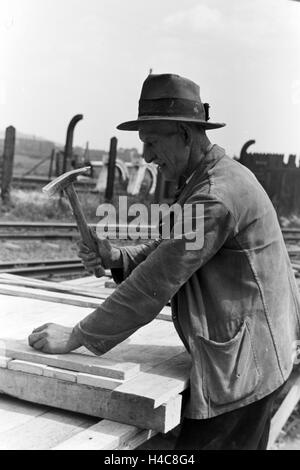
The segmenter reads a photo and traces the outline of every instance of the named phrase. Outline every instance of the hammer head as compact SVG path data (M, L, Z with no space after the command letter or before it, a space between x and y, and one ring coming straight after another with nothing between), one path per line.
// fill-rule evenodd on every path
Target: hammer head
M67 172L61 175L57 178L45 186L42 190L50 196L51 196L65 189L65 188L76 180L77 176L86 173L89 169L90 171L90 167L85 167Z

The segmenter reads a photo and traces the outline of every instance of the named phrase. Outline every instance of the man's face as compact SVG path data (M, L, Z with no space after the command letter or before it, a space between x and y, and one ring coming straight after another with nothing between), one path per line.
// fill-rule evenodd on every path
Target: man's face
M158 169L162 172L166 179L171 180L178 181L180 176L183 174L186 169L188 162L189 154L183 138L179 129L179 125L174 122L168 122L160 121L158 122L148 122L140 124L139 133L140 140L145 143L144 158L147 163L153 162L158 165Z

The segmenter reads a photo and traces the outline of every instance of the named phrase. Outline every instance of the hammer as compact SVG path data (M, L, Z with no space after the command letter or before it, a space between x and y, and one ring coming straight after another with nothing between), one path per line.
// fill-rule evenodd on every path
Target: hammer
M97 252L97 246L91 234L83 212L77 195L74 188L73 183L78 175L85 173L91 168L89 167L85 167L67 172L52 181L43 188L43 192L44 192L51 196L63 190L68 197L77 225L83 241L90 250ZM105 275L105 270L100 266L95 269L94 275L98 278Z

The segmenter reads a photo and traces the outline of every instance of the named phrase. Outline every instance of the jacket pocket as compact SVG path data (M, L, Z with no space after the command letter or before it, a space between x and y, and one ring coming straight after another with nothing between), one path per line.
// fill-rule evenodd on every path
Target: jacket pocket
M246 320L235 336L230 340L224 343L220 343L198 336L200 341L201 355L203 360L202 364L203 370L203 386L205 395L208 400L216 405L223 405L230 404L245 398L254 392L260 380L260 375L252 345L249 327Z

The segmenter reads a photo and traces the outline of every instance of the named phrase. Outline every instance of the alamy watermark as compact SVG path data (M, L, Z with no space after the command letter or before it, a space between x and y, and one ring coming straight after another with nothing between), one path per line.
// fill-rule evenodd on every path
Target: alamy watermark
M203 247L204 241L204 204L187 204L181 205L177 203L172 205L164 204L152 204L148 207L141 203L137 203L129 205L127 196L120 196L117 207L109 203L100 204L97 209L96 214L101 219L96 228L96 233L99 238L122 239L138 240L139 239L156 239L159 237L164 240L171 239L180 239L185 240L185 250L199 250Z

